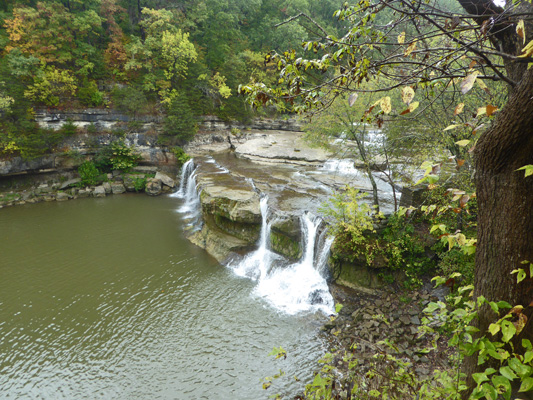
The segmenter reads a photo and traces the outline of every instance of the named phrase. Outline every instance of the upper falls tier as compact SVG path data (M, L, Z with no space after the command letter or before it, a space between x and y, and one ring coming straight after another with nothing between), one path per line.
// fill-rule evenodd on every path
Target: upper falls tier
M356 168L353 160L340 160L323 150L311 148L302 140L301 133L272 131L267 133L250 133L237 137L233 135L226 137L201 137L186 150L194 156L195 175L204 222L203 227L192 235L192 241L206 249L221 262L232 252L250 249L255 245L259 237L261 221L260 194L268 195L272 226L270 241L271 249L295 261L301 256L301 237L299 217L305 210L320 216L320 208L336 190L348 184L370 194L372 188L366 174ZM386 213L393 210L392 188L376 173L381 209ZM234 151L229 148L232 144Z

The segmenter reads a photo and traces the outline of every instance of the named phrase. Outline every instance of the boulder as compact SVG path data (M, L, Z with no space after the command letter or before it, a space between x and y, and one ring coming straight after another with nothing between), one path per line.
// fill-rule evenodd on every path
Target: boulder
M292 260L297 260L302 256L301 239L301 232L299 216L286 214L278 211L275 216L271 226L270 240L271 248L274 252L281 254Z
M58 192L56 195L56 201L65 201L69 199L69 195L66 193L62 192Z
M70 179L62 183L59 187L60 190L63 190L70 187L75 186L82 181L81 180L80 178L73 178L75 179Z
M204 214L210 214L216 217L223 217L231 221L253 224L261 224L261 213L259 203L260 197L255 191L223 186L211 186L207 185L202 188L200 198Z
M135 166L134 168L133 166L133 171L136 172L146 174L155 174L157 171L157 167L153 166Z
M106 194L111 194L112 192L112 188L110 183L108 182L104 182L102 185L104 188Z
M115 182L111 183L111 189L113 194L120 194L125 192L126 190L125 186L122 183L118 182Z
M46 184L40 184L36 190L36 193L43 194L47 194L52 192L52 188L50 187Z
M159 179L162 183L162 184L167 186L171 188L175 187L175 181L167 175L163 173L158 171L155 176L155 179Z
M103 185L99 185L101 186L96 186L94 190L93 195L95 197L105 197L106 195L106 191Z
M123 177L124 183L124 184L126 191L131 192L135 191L135 176L133 175L127 175Z
M86 188L84 189L80 189L78 192L78 196L81 197L88 197L92 194L92 190L90 188Z
M201 230L194 232L188 237L191 242L204 249L219 262L222 263L228 258L228 256L234 252L244 250L249 250L249 243L234 236L225 233L215 227L209 227L205 223Z
M155 196L160 195L162 191L162 185L161 180L153 178L148 178L146 184L145 191L148 195Z

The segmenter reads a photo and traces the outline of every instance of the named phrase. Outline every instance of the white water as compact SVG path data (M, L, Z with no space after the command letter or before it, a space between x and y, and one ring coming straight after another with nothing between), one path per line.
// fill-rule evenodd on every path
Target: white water
M315 311L319 310L327 314L334 313L334 302L322 272L326 263L332 239L325 239L325 235L316 236L322 219L306 212L301 219L302 232L304 236L304 253L302 258L299 262L289 265L285 259L269 250L268 245L268 240L270 236L270 225L268 221L268 198L264 196L261 201L262 225L258 249L244 257L240 262L228 265L237 275L250 278L258 282L253 293L263 298L274 307L289 314L308 311Z
M172 195L179 198L184 199L184 203L178 210L178 212L183 213L185 219L190 221L189 226L197 226L201 215L201 209L200 194L198 193L196 179L196 170L197 168L192 159L190 159L182 166L180 185L178 191Z
M268 240L270 233L270 225L267 220L268 218L268 196L263 196L260 201L260 206L262 218L262 222L258 249L246 255L241 261L234 265L230 264L229 267L233 270L236 275L249 278L258 281L265 279L270 269L271 263L274 260L280 261L282 258L268 249Z
M360 176L361 172L356 168L354 164L354 160L350 159L332 159L326 161L322 167L322 169L329 172L333 172L341 175L354 176Z

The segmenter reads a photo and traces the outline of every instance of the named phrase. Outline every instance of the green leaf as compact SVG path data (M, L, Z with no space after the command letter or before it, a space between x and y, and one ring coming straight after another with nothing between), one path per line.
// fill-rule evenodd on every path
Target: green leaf
M499 311L498 305L494 302L489 302L489 304L492 309L495 313L498 313Z
M508 343L511 338L516 334L516 328L513 323L512 323L508 321L502 321L502 332L503 336L502 340L506 343Z
M509 302L504 301L500 301L496 303L500 309L504 308L509 309L513 307L508 303Z
M518 169L517 170L517 171L524 170L525 172L525 177L527 177L531 175L533 175L533 165L529 164L531 165L526 165Z
M502 360L503 358L502 354L494 350L491 349L486 352L492 357L498 360Z
M522 345L525 349L530 350L532 350L533 348L533 346L530 340L526 339L522 339Z
M328 383L327 379L323 378L320 374L316 374L312 384L313 386L326 387L324 386Z
M493 335L497 334L500 330L500 328L501 328L499 324L491 323L488 328L489 332Z
M430 174L428 175L427 176L427 180L429 184L434 184L439 180L439 176L438 175Z
M509 379L505 377L500 375L496 375L491 378L491 380L495 388L503 387L503 392L502 390L505 400L509 400L512 392L510 381Z
M492 385L486 383L482 385L482 390L487 400L497 400L498 394L496 390Z
M533 379L532 377L528 377L524 379L523 379L520 387L519 392L525 392L529 391L533 389Z
M523 361L525 365L533 360L533 351L529 350L524 355L524 359ZM527 339L522 339L525 340Z
M519 359L515 358L511 358L509 361L509 365L516 373L519 377L523 378L531 373L531 367L522 364Z
M499 371L501 375L511 381L519 377L517 377L517 376L509 366L503 366L505 367L501 367Z
M473 373L472 376L476 383L479 385L483 382L488 381L489 379L485 373Z
M462 147L464 147L470 143L472 141L470 140L464 139L466 140L461 140L454 143Z

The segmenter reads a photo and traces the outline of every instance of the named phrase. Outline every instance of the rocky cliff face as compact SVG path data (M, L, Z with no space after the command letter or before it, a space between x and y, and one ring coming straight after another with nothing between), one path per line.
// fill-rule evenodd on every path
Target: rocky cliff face
M112 141L117 140L117 136L109 133L93 134L86 134L81 134L65 139L62 145L63 152L48 155L31 160L25 160L20 157L16 157L6 160L0 160L0 175L33 174L56 172L74 169L82 163L86 157L92 155L99 149L109 145ZM124 135L124 140L127 145L135 146L136 151L141 155L141 163L145 165L174 166L176 162L174 154L164 147L157 145L157 136L139 133L133 133Z

